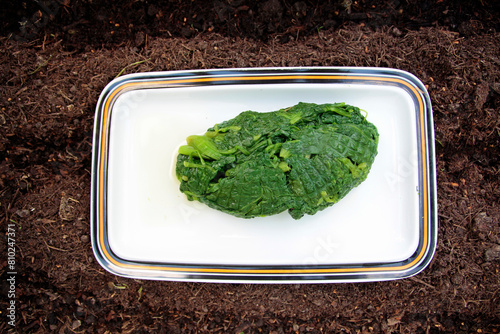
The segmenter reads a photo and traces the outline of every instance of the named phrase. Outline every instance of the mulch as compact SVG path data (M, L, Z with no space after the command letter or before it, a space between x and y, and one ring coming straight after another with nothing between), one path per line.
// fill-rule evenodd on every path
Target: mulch
M467 35L438 25L405 31L394 26L371 27L357 22L342 26L315 30L305 36L283 40L284 33L277 31L264 40L210 31L184 36L140 36L129 42L101 47L93 45L78 49L56 34L28 41L15 41L4 36L0 40L0 217L2 234L7 241L8 225L15 229L16 257L16 327L0 321L0 332L39 333L104 333L108 332L139 333L231 332L236 333L340 332L353 333L500 333L500 179L499 175L500 131L500 33L490 30ZM91 250L89 221L92 136L95 107L99 94L106 84L118 75L136 72L197 69L271 66L372 66L396 68L414 73L427 86L433 105L436 138L439 215L439 231L437 252L430 266L417 276L402 280L356 284L264 285L162 282L121 278L108 273L97 263ZM9 292L7 257L2 257L2 294ZM6 319L9 300L1 299L2 316ZM0 246L3 254L7 254L7 242Z

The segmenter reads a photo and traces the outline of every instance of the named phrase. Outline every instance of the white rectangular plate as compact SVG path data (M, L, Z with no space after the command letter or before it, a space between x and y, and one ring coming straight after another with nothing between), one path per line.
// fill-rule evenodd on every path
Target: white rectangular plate
M434 254L437 235L437 208L432 111L428 94L421 82L409 73L392 69L366 68L263 68L142 73L125 76L114 80L103 90L97 105L95 123L92 180L91 234L95 256L106 270L121 276L167 280L237 282L333 282L385 280L408 277L424 270ZM367 111L367 117L378 129L380 136L378 154L366 181L352 191L337 204L315 215L294 220L286 213L274 216L250 219L237 218L188 200L179 190L179 183L174 175L177 150L189 135L202 133L215 124L234 117L245 110L268 112L294 105L300 102L328 103L345 102Z

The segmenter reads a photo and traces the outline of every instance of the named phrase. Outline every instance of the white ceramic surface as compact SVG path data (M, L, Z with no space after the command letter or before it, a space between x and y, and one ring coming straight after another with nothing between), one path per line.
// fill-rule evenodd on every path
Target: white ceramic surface
M432 113L429 96L421 82L409 73L391 69L363 68L266 68L140 73L115 79L102 92L96 110L92 171L91 212L91 234L94 253L101 266L114 274L135 278L188 281L235 282L348 282L396 279L414 275L426 267L434 255L437 236L437 204ZM360 107L368 113L367 119L376 125L380 134L378 154L367 179L336 204L314 215L295 220L285 212L275 216L250 219L237 218L210 208L198 202L190 202L179 190L179 183L174 175L178 147L184 144L186 136L204 133L209 127L233 117L246 110L266 112L294 105L299 102L328 103L343 102Z
M265 86L259 85L210 86L173 89L168 88L126 92L119 97L113 107L109 139L108 194L109 244L116 255L127 260L183 263L275 265L364 263L377 262L393 262L407 258L415 252L418 242L418 174L415 109L408 93L398 87L340 84L332 86L320 84L278 84ZM216 211L197 202L191 202L180 192L174 169L178 149L188 135L202 133L216 123L229 119L246 110L271 111L294 105L300 101L320 103L344 102L360 107L368 112L368 120L376 125L380 133L379 152L367 180L335 205L313 216L307 216L297 221L285 213L275 216L245 220Z

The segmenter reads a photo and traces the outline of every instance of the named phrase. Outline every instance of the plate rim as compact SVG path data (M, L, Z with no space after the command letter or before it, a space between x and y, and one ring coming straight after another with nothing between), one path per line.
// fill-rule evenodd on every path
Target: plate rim
M435 165L434 129L431 102L426 88L420 80L411 73L397 69L368 67L268 67L266 68L243 68L147 72L124 75L111 81L102 91L97 103L95 114L92 160L91 201L91 213L90 220L92 249L97 260L104 269L116 275L130 278L181 281L248 283L293 283L379 281L406 278L417 274L428 266L434 255L437 243L437 191ZM164 263L130 261L116 256L110 247L106 236L107 170L110 119L114 102L122 93L139 88L175 88L212 85L299 83L345 83L352 82L367 84L380 84L397 86L407 91L418 106L417 129L417 140L419 167L418 183L419 187L419 243L414 254L408 258L397 263L385 263L326 265L236 265Z

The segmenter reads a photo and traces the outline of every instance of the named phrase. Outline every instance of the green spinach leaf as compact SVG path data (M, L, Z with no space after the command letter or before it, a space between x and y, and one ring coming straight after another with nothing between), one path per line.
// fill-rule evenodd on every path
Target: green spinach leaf
M186 145L180 147L175 171L180 182L180 190L191 200L197 200L213 208L238 217L248 218L273 215L287 210L293 218L298 219L307 214L311 215L336 203L355 187L366 179L377 153L379 135L376 127L368 121L359 108L342 103L328 104L300 103L291 107L272 112L261 113L253 111L245 111L234 118L209 128L205 134L189 136Z

